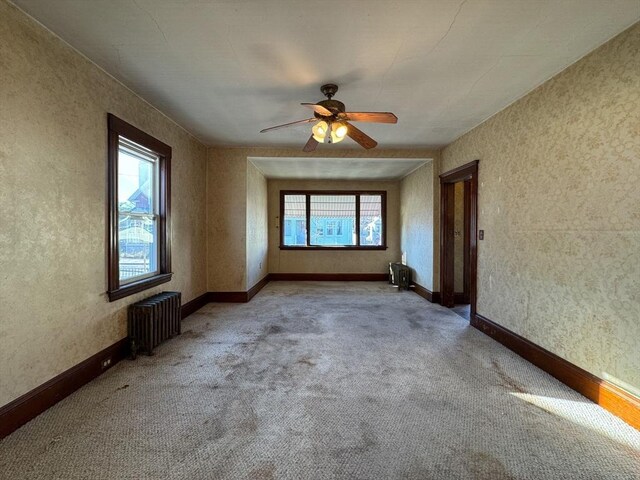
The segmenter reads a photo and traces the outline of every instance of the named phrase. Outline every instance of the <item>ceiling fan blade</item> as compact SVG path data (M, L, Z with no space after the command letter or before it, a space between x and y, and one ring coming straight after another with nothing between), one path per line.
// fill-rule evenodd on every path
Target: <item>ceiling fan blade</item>
M320 115L325 116L332 116L333 114L334 113L321 105L310 103L302 103L300 104L304 106L310 108Z
M346 120L353 121L365 122L382 123L389 123L393 124L397 123L398 119L394 113L388 112L345 112Z
M366 149L370 149L377 146L377 142L360 130L353 125L349 123L347 123L348 128L347 135L359 144Z
M309 119L301 120L284 124L272 127L267 128L260 131L260 133L262 133L278 129L296 125L299 124L308 123L313 122L317 120L316 118L311 118Z
M308 141L305 145L303 149L304 152L311 152L315 150L319 143L319 142L314 139L313 135L311 135Z

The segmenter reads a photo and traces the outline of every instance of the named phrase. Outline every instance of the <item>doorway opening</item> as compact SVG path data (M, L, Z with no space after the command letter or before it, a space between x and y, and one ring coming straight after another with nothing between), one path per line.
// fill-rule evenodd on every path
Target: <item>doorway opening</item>
M470 321L476 312L477 264L477 203L478 181L478 160L472 162L440 175L441 196L440 201L441 216L440 229L440 295L441 305L452 309Z

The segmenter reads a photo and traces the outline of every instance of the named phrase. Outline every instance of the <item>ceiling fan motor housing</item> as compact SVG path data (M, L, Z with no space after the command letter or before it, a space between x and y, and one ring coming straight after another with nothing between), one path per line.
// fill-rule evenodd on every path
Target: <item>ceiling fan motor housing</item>
M345 113L345 106L342 102L335 100L330 99L328 100L324 100L317 102L317 105L321 105L330 111L333 112L334 116L340 113ZM316 118L322 119L326 120L328 117L320 114L316 112L314 112Z

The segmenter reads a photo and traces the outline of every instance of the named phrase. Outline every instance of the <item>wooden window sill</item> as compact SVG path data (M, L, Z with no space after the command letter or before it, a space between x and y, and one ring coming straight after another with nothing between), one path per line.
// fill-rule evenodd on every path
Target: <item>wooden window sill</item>
M107 292L110 302L138 293L156 286L170 281L173 273L165 273L124 285L116 289Z
M339 251L350 251L385 250L389 247L385 246L334 246L336 247L328 246L279 246L280 250L316 250Z

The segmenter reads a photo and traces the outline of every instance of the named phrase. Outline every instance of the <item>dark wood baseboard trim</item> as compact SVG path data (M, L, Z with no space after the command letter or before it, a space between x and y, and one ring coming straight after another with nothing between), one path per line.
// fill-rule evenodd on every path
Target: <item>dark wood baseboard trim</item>
M249 301L263 288L268 284L270 279L270 275L268 274L258 282L252 287L251 287L247 293L247 301Z
M244 303L248 302L248 292L238 291L233 292L208 292L207 301L214 303Z
M439 292L433 292L422 286L412 281L411 284L412 290L416 293L430 302L434 303L438 303L440 300L440 296Z
M246 292L241 291L231 292L208 292L207 297L207 303L211 302L214 303L244 303L248 302L263 288L267 285L270 279L270 274L268 274Z
M184 321L184 319L204 306L209 302L208 298L210 297L208 292L201 295L181 306L181 317Z
M269 280L274 281L388 281L388 273L271 273L269 276Z
M8 435L101 374L129 355L129 341L126 337L92 356L4 406L0 410L0 439ZM112 359L109 367L103 368L101 363L108 358Z
M471 316L471 325L489 336L576 391L620 418L640 431L640 399L613 384L594 375L528 340L521 336L501 326L481 315L477 314Z
M124 338L43 384L6 405L0 408L0 440L98 376L121 360L129 356L129 344L128 339ZM268 282L268 275L247 292L207 292L181 306L181 318L184 319L210 302L246 302L261 290ZM102 361L111 358L110 366L102 369Z
M454 293L454 303L458 305L459 304L469 304L470 300L469 296L464 294L465 293Z

